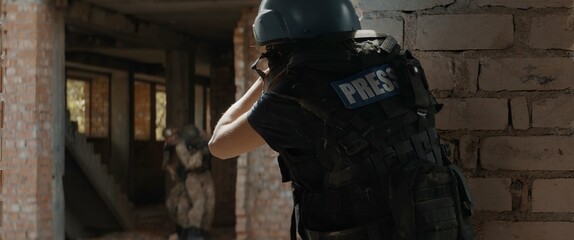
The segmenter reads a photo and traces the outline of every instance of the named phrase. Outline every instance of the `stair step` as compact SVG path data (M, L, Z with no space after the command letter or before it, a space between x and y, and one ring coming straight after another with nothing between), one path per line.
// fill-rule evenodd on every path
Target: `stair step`
M134 221L133 212L134 206L120 186L115 180L114 176L109 173L108 166L101 163L101 155L94 153L94 144L88 142L86 136L76 131L73 125L70 121L66 121L66 134L65 138L66 146L73 154L75 156L76 160L94 186L101 194L111 206L108 206L118 214L120 219L118 219L123 225L129 229L134 227Z

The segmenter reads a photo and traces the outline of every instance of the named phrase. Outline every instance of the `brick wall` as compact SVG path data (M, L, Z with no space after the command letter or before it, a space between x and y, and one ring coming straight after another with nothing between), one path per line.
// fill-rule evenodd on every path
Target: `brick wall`
M573 12L572 0L534 1L468 0L405 1L401 0L377 1L373 0L355 0L357 11L361 14L363 26L392 34L422 60L432 89L445 108L437 117L437 126L441 131L443 140L454 146L454 161L464 168L476 200L477 212L473 219L478 231L479 239L570 239L572 234L572 222L574 210L572 206L574 182L572 178L574 151L570 148L574 142L574 102L572 92L574 85L574 27L567 23Z
M211 170L214 181L216 198L215 207L214 227L223 228L233 233L236 222L235 214L236 208L236 198L237 160L227 160L223 161L213 160ZM234 101L235 91L232 49L226 48L222 49L220 48L215 51L221 51L214 55L219 57L213 59L210 72L210 112L210 126L215 126L217 121L224 112Z
M236 218L236 229L237 239L289 239L289 231L292 208L292 202L290 184L281 183L281 178L276 159L276 154L266 146L254 151L240 156L237 161ZM236 27L234 36L235 54L235 73L236 97L240 97L254 83L258 76L250 67L254 60L259 57L261 49L256 47L251 27L257 11L252 10L244 12L243 17ZM259 68L266 69L263 61Z
M2 181L4 186L0 195L2 202L2 239L51 239L53 230L52 225L52 140L52 113L51 96L53 59L52 30L53 10L52 5L46 1L3 1L2 16L5 20L3 35L3 51L5 58L3 65L5 72L3 88L4 112L4 126L2 136L1 168L4 174Z
M4 64L5 50L3 46L4 37L5 33L3 25L4 19L3 14L3 4L0 0L0 62L0 197L0 214L0 240L3 230L3 215L4 201L3 194L4 188L3 183L4 175L2 162L3 160L2 148L3 138L4 116L4 93L3 89L4 75L5 71Z
M90 114L89 116L91 120L89 121L91 125L90 130L90 136L95 137L107 137L109 132L109 118L110 114L109 91L109 81L108 77L100 77L98 78L92 79L91 84L91 98L90 96L91 104ZM149 100L147 103L149 104Z
M444 141L454 148L453 160L463 168L476 198L477 212L473 219L478 231L479 239L570 239L573 232L574 207L572 207L574 182L572 174L574 153L571 147L574 142L574 101L572 95L574 84L574 3L570 0L524 1L480 0L437 0L425 1L403 0L353 0L364 28L392 34L406 48L411 49L424 64L432 90L444 105L444 109L437 117L437 125ZM238 212L238 231L255 239L266 239L276 219L282 219L281 232L288 232L288 215L265 207L262 196L280 199L277 208L288 208L286 188L266 186L261 182L279 182L274 161L266 148L240 158L238 173L238 196L244 197L245 201L238 199L238 207L249 210L249 204L256 204L259 210L272 211L260 216L258 212ZM235 33L237 93L242 94L247 86L246 81L257 78L246 68L256 55L252 44L250 24L254 16L254 11L246 12Z

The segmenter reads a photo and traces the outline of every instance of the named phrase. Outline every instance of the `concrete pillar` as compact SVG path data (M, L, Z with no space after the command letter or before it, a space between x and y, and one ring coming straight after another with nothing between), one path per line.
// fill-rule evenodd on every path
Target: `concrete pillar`
M52 134L53 138L52 145L53 167L52 178L52 217L53 239L57 240L61 240L65 239L65 206L63 184L63 176L65 172L64 166L65 164L65 128L67 119L65 117L65 95L66 97L65 88L66 84L65 73L65 30L64 9L56 5L56 9L53 16L53 40L52 95L51 93L53 111L52 116Z
M130 135L130 129L129 114L130 110L129 105L129 77L127 72L118 72L113 73L111 77L111 160L109 164L110 171L116 178L124 190L128 191L127 184L129 181L129 167Z
M228 228L232 229L235 225L236 221L235 216L235 198L237 171L237 160L228 160L222 161L214 160L212 163L212 175L214 179L216 198L214 227L221 228ZM210 126L215 126L220 117L235 100L234 94L235 90L234 79L233 58L232 49L228 49L214 54L216 56L212 63L210 76L211 102L211 121Z
M195 51L183 50L167 50L166 55L166 82L167 104L167 126L174 127L180 127L186 124L194 121L194 83L193 83L195 72Z
M167 105L167 126L172 127L179 127L186 123L189 109L189 105L187 101L187 92L189 88L188 84L189 74L189 69L187 68L189 61L189 57L187 52L170 50L166 54L166 83Z

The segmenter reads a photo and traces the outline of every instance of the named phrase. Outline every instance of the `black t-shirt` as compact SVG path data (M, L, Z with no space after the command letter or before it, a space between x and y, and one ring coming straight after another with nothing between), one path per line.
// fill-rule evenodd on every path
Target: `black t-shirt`
M264 93L252 108L247 120L252 127L266 142L270 147L284 157L294 158L298 161L314 162L306 166L315 170L313 174L302 176L307 183L318 187L322 184L324 171L317 161L315 151L329 129L322 120L314 114L302 108L296 100L310 91L319 91L326 96L334 97L335 93L329 86L330 82L344 77L350 73L317 70L306 68L292 68L289 72L272 90Z
M308 186L321 188L326 171L317 158L316 150L319 144L323 144L323 139L327 132L331 131L319 117L300 107L294 99L304 92L309 85L318 86L316 91L329 91L327 95L335 96L337 94L329 87L329 82L339 80L354 73L337 73L311 70L307 69L303 70L304 74L299 74L295 68L290 73L298 77L290 77L283 79L280 85L271 92L264 93L253 107L248 117L248 121L255 131L259 133L271 148L279 153L279 164L286 166L285 161L295 162L301 168L307 169L303 171L297 171L302 176L294 176L304 179ZM353 206L345 206L337 212L331 212L321 205L337 205L339 201L336 197L329 199L312 199L308 197L307 205L300 206L301 213L306 222L306 227L315 230L333 230L347 228L357 224L356 219L349 218L353 211ZM314 76L327 74L330 76L319 79L314 78ZM324 81L318 83L304 84L304 81ZM283 167L282 171L287 170Z
M309 122L302 110L296 102L271 93L264 93L253 107L247 119L251 125L265 140L271 148L279 153L283 152L287 149L299 149L309 151L313 150L314 146L313 142L315 138L309 128L310 125L317 125Z
M333 194L315 194L317 189L322 189L327 171L325 158L320 160L316 150L324 146L328 135L335 131L325 124L323 120L312 113L302 108L297 101L301 96L318 96L321 100L342 111L345 116L352 116L360 111L349 109L344 111L345 99L361 102L361 97L367 105L371 97L375 97L374 90L390 90L393 83L382 81L387 79L384 72L384 68L372 70L373 66L379 66L378 53L374 53L377 57L369 61L364 53L352 53L347 60L336 57L341 55L334 54L335 58L325 58L300 66L290 68L284 76L273 86L271 90L263 94L251 110L248 116L248 122L252 127L267 143L274 150L280 154L279 163L291 167L295 166L300 168L294 172L301 176L290 176L298 183L303 182L307 190L304 194L300 207L303 224L311 230L322 231L329 231L353 227L362 222L375 220L385 215L386 207L345 204L354 202L355 192L344 192ZM336 86L344 86L346 79L364 81L353 83L358 92L347 99L338 92ZM368 96L359 95L359 87L364 90L363 95L368 92L364 88L372 88L373 92ZM361 73L367 69L378 72L362 77L356 75ZM366 108L375 110L367 113L373 115L381 115L380 108ZM380 83L370 83L368 77L381 79ZM331 156L334 152L330 152L323 156ZM362 113L366 113L363 108Z

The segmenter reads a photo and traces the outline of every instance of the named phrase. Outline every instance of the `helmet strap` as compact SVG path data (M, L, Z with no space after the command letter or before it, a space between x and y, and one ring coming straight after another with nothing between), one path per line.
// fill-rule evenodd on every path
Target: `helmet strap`
M257 72L258 75L265 81L268 76L268 75L262 71L262 70L258 68L258 64L261 59L266 58L267 58L267 54L266 53L262 53L260 57L251 65L251 69Z

